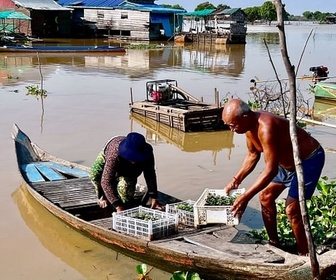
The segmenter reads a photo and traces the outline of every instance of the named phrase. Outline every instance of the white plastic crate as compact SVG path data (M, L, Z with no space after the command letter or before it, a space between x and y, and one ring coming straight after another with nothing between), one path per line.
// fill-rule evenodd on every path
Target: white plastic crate
M119 213L113 211L113 223L112 228L117 231L123 233L127 234L144 239L149 240L160 239L158 238L166 237L172 234L177 233L178 229L178 215L174 215L161 211L140 206L138 207L123 211ZM156 219L154 220L145 220L135 217L140 214L147 214Z
M221 223L229 225L236 225L240 223L238 217L234 217L231 210L231 206L213 206L205 205L208 194L214 194L222 196L226 196L224 189L210 189L206 188L200 197L194 205L194 226L199 227L200 225L204 225L212 223ZM242 189L237 189L230 191L229 195L232 196L232 195L241 194L245 192L245 188L240 188Z
M195 203L195 201L191 200L185 200L187 201L183 201L171 204L167 204L166 207L166 212L174 215L178 214L178 218L179 223L188 226L194 226L194 211L189 211L177 208L181 205L184 204L188 204L192 206L192 208Z

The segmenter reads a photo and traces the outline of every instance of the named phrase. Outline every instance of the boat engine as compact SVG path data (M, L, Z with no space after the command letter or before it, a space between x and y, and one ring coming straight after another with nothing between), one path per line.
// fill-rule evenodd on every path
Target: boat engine
M311 67L310 66L309 71L311 71L313 75L313 81L315 81L315 82L324 80L328 79L328 73L329 75L328 67L324 66L317 66L315 67Z

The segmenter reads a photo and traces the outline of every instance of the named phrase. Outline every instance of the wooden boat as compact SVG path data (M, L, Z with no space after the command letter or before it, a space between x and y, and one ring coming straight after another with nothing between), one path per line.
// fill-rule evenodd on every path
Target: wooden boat
M0 52L13 53L116 53L124 53L126 48L115 46L4 46L0 48Z
M147 81L146 86L146 99L142 101L133 101L133 96L131 96L130 111L136 114L139 114L174 128L187 132L194 131L210 130L229 129L222 121L222 108L220 105L218 91L215 92L215 104L206 103L200 100L178 87L176 80L166 79L164 80Z
M313 92L315 96L316 100L317 99L332 101L336 102L336 83L334 82L317 82L317 83L313 85Z
M20 130L18 126L14 124L12 133L19 171L26 183L27 189L34 199L49 211L69 226L95 241L142 262L170 272L178 270L198 272L206 280L219 279L312 279L309 258L290 254L269 245L256 244L246 233L238 231L235 227L221 224L209 225L200 228L190 227L179 227L178 233L159 239L150 241L115 231L111 229L112 221L111 213L98 207L96 203L95 191L88 177L89 168L84 166L55 157L38 147L35 143L31 142L27 135ZM318 256L321 272L324 277L336 271L336 250L331 250ZM158 198L164 203L171 203L179 200L161 192Z

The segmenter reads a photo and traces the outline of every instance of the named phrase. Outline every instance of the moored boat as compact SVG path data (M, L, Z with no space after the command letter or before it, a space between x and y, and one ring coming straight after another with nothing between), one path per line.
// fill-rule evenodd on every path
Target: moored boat
M133 101L133 96L131 96L130 109L131 113L139 114L145 117L185 132L195 131L212 130L228 129L228 126L225 125L222 120L222 109L219 99L218 91L215 91L215 104L205 103L179 87L176 80L168 79L163 80L148 81L146 84L146 96L145 100L139 101Z
M324 100L333 101L336 103L336 83L334 82L317 82L317 83L313 85L313 91L316 99L320 99Z
M27 46L21 45L23 46L6 46L0 47L0 52L13 53L115 53L113 52L120 53L124 53L126 48L115 46L60 46Z
M312 279L309 258L291 254L274 247L267 245L258 244L244 232L239 231L232 226L217 224L197 228L193 227L179 227L178 232L166 237L150 241L123 233L118 232L112 229L112 215L105 210L98 207L96 203L96 194L88 176L89 168L82 165L58 158L48 153L30 141L29 137L14 124L12 134L15 146L18 168L26 184L27 189L34 199L49 211L69 226L92 239L106 246L146 263L170 272L178 270L199 272L206 280L217 279ZM331 250L318 256L320 269L323 276L335 272L336 266L335 260L336 250ZM158 196L162 203L172 203L180 200L161 192Z

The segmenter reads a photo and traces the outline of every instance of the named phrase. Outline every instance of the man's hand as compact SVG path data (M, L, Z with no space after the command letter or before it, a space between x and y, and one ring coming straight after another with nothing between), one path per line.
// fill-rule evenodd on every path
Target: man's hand
M239 220L240 220L243 214L246 209L247 205L249 201L249 199L247 199L243 194L239 196L238 196L231 208L232 213L233 211L233 216L235 216L237 215Z
M224 188L224 190L226 195L230 195L229 194L230 191L238 188L240 184L236 178L237 177L233 177L229 184Z
M152 199L151 202L151 209L163 210L164 206L159 203L158 199Z

